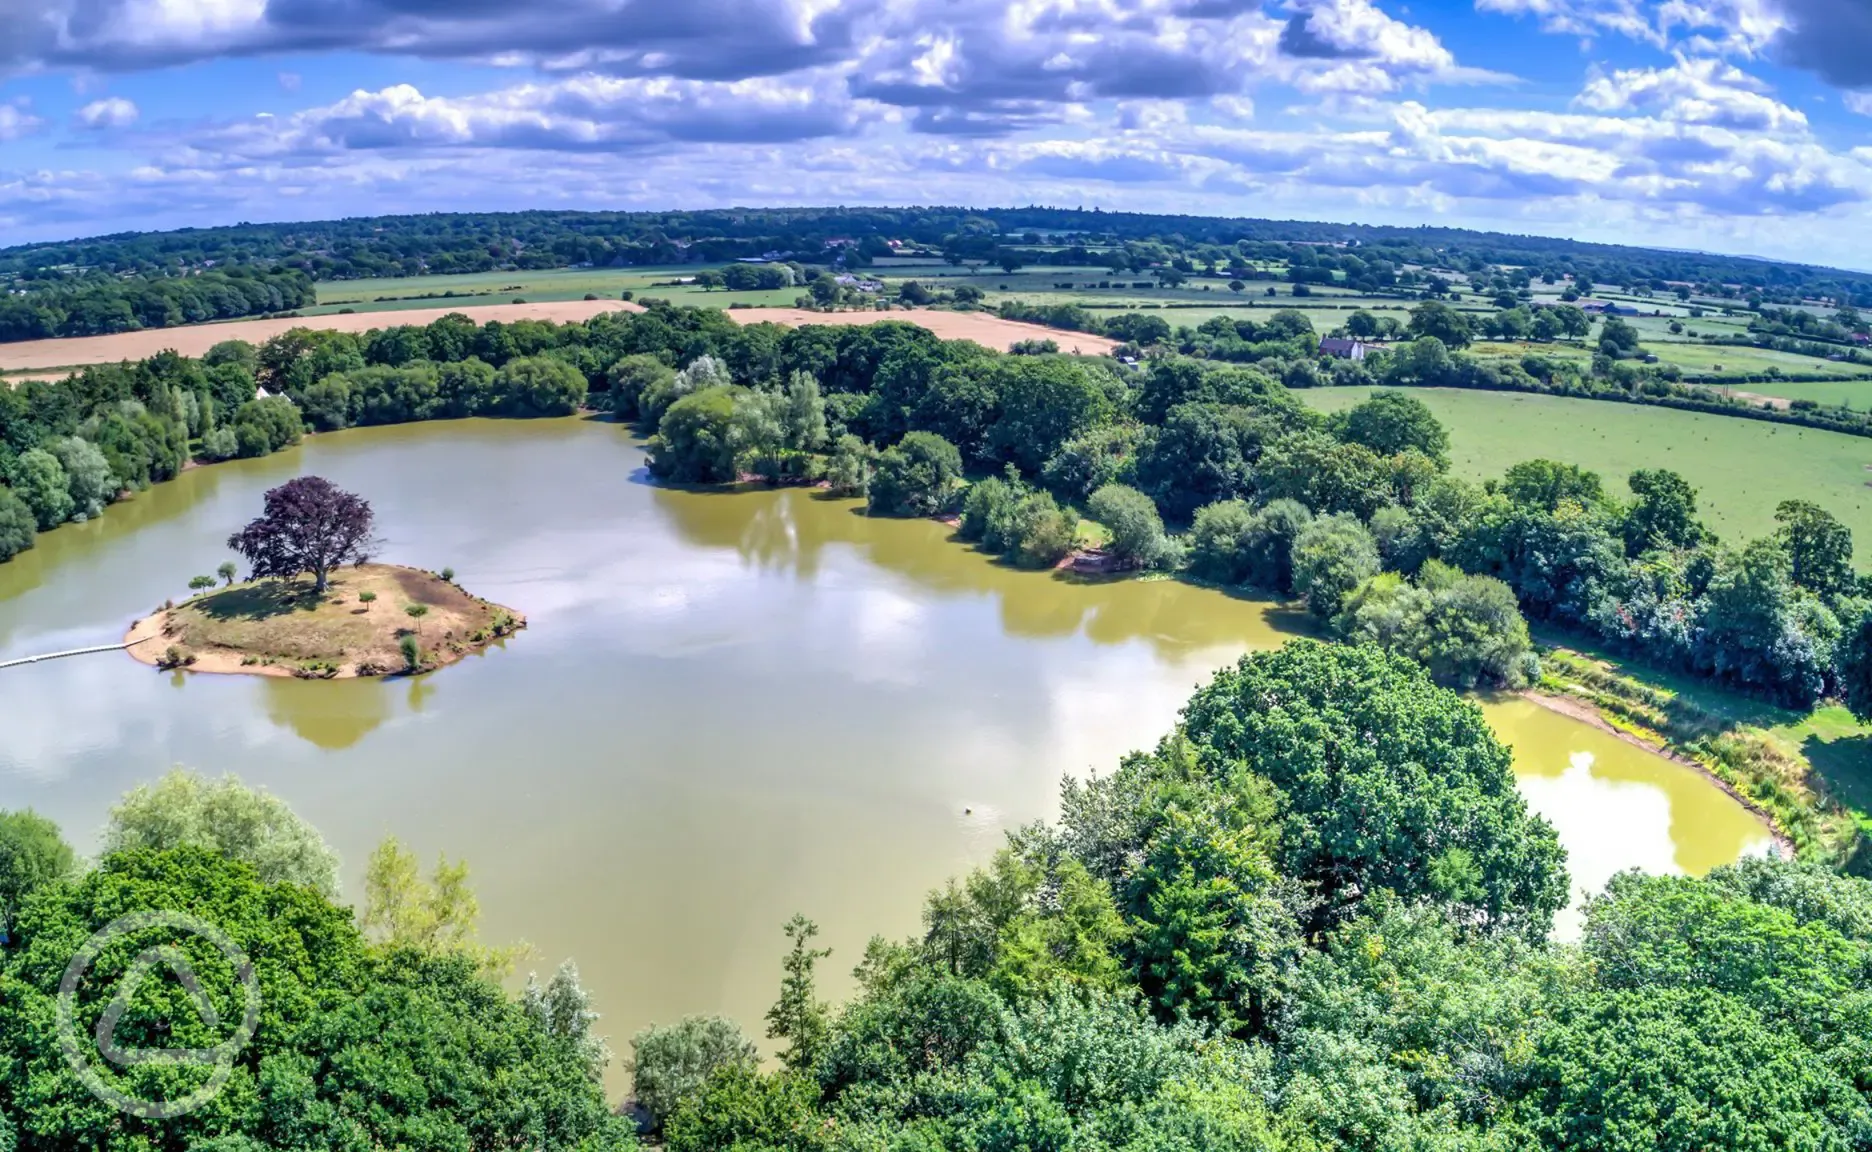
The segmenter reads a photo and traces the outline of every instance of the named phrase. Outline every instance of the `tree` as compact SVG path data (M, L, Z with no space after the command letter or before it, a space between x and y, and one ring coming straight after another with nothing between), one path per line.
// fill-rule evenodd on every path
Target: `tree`
M1294 590L1306 599L1308 609L1318 620L1329 620L1339 612L1346 597L1380 570L1380 562L1375 542L1369 530L1352 515L1337 514L1313 520L1300 530L1294 540L1292 552Z
M418 635L420 635L422 619L430 612L429 605L417 603L404 606L404 612L414 622Z
M1628 554L1635 556L1653 548L1691 548L1706 540L1709 534L1697 518L1697 493L1681 475L1665 469L1639 469L1630 475L1627 485L1638 498L1625 517L1624 534Z
M1827 598L1850 594L1857 584L1853 568L1853 544L1851 532L1832 515L1811 502L1796 499L1783 501L1777 507L1775 520L1781 526L1776 534L1791 561L1791 576L1794 583Z
M93 443L75 436L54 439L47 447L64 469L75 515L89 518L97 516L116 493L118 486L104 453Z
M1474 335L1468 316L1445 304L1435 301L1426 301L1412 310L1408 331L1413 338L1434 337L1450 350L1467 347Z
M688 1016L669 1026L644 1028L632 1038L631 1072L635 1099L650 1115L652 1128L659 1128L683 1105L700 1098L708 1081L722 1069L739 1068L751 1073L758 1071L759 1053L734 1021L720 1016Z
M230 774L215 781L179 768L151 784L137 786L112 808L101 842L105 854L147 849L161 851L192 844L250 865L262 883L295 883L331 899L338 894L338 857L318 832L283 801L264 790L251 787Z
M203 575L194 577L190 579L188 586L193 592L213 588L217 585L216 577Z
M485 966L498 967L505 953L478 950L473 943L479 916L479 904L470 887L466 862L452 863L440 854L431 877L423 879L417 857L394 837L386 837L371 854L365 870L365 903L359 915L359 927L372 939L391 948L406 948L425 954L459 953L475 958Z
M1248 581L1250 570L1247 553L1247 537L1255 518L1255 511L1244 500L1227 500L1205 506L1197 511L1190 532L1190 569L1197 577L1226 585L1237 585Z
M8 487L0 484L0 563L34 547L37 528L35 515L29 505Z
M1347 318L1345 325L1347 333L1355 339L1366 340L1377 336L1379 329L1378 318L1372 313L1363 309L1359 309L1352 312Z
M1420 400L1403 392L1392 390L1380 390L1349 411L1345 418L1344 433L1346 440L1363 445L1382 456L1393 456L1413 450L1438 463L1446 463L1449 444L1448 433L1427 406Z
M809 453L820 451L828 439L825 403L818 379L807 372L795 371L790 376L785 390L782 417L785 447L794 452Z
M1839 678L1842 698L1854 716L1863 723L1872 721L1872 612L1862 613L1861 618L1842 648L1839 670Z
M217 569L217 574L225 586L231 586L238 574L238 566L229 560L220 564ZM374 600L374 594L370 594Z
M633 419L641 415L640 400L647 395L668 392L676 377L676 370L656 356L648 354L634 354L618 360L607 370L608 406L618 419Z
M954 445L933 433L915 431L905 436L901 442L879 454L867 492L868 508L874 514L906 516L928 516L946 507L961 474L961 457Z
M1510 501L1519 506L1553 512L1563 503L1572 502L1585 506L1596 505L1604 499L1599 475L1578 466L1544 459L1536 459L1515 464L1507 470L1500 488Z
M829 1035L828 1005L817 999L815 969L817 962L831 955L830 950L810 948L810 942L818 933L818 925L797 913L783 929L791 945L783 963L783 978L779 1000L766 1013L768 1038L787 1041L787 1047L781 1054L781 1060L791 1071L804 1072L812 1068Z
M600 1015L591 1008L591 996L582 986L576 964L568 958L561 963L547 983L542 986L534 973L529 973L521 999L521 1007L543 1032L579 1053L592 1080L598 1082L612 1054L605 1040L592 1031Z
M728 386L714 386L680 397L662 413L656 431L647 444L650 472L666 481L698 483L721 483L734 480L736 448L733 432L739 390Z
M263 515L229 538L227 546L248 560L254 578L290 580L307 571L313 575L315 592L325 591L331 570L346 563L365 563L377 542L373 537L374 515L368 502L318 476L304 476L266 492Z
M499 368L495 380L497 410L506 415L525 417L544 417L568 415L577 412L585 402L588 390L587 380L579 370L565 361L549 355L513 358Z
M250 867L195 846L157 852L142 849L110 855L78 882L50 886L29 902L15 949L0 957L0 1066L0 1117L31 1117L24 1147L112 1152L187 1148L247 1152L270 1148L331 1152L347 1147L550 1148L629 1149L633 1140L628 1122L613 1115L575 1047L550 1034L494 981L463 958L370 950L344 910L308 888L262 883ZM130 1117L97 1099L68 1068L53 1021L75 945L125 915L183 912L218 928L247 959L259 991L259 1027L234 1058L224 1086L207 1103L185 1115L155 1122ZM213 941L154 926L121 936L101 951L71 1000L79 1036L93 1037L110 1010L120 1044L211 1051L237 1033L245 1011L241 978ZM94 1059L106 1082L148 1101L172 1101L210 1082L210 1067L158 1060L116 1069ZM170 975L162 960L179 952L197 977L200 1000ZM156 978L132 984L125 976L153 954Z
M0 810L0 943L4 943L11 932L17 913L25 899L44 886L71 877L78 863L56 824L30 809L15 811Z
M57 458L43 449L35 448L21 454L15 461L12 480L14 490L31 510L39 531L51 530L69 519L74 508L67 477Z
M1598 350L1616 360L1632 357L1640 352L1640 339L1638 331L1623 320L1615 316L1607 316L1602 325L1598 341Z
M1321 905L1313 925L1332 923L1378 889L1390 889L1406 899L1438 899L1462 920L1543 940L1569 893L1563 854L1551 825L1530 813L1514 782L1511 753L1495 739L1478 707L1434 684L1418 665L1371 648L1295 640L1278 651L1251 655L1198 691L1185 710L1185 731L1208 778L1221 780L1243 770L1265 777L1278 791L1276 862L1284 876L1316 886ZM1432 882L1433 862L1460 848L1478 872L1472 891L1452 898Z
M1156 566L1165 559L1171 546L1157 509L1148 497L1134 488L1110 483L1094 492L1088 502L1088 511L1092 518L1107 528L1110 534L1109 550L1127 565L1146 568Z

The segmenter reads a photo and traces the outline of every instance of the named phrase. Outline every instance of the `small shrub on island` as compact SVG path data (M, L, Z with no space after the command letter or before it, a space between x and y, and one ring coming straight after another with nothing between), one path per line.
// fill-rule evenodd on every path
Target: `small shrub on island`
M455 570L451 567L445 567L439 574L441 579L445 582L450 584L454 584L456 575Z
M406 670L413 673L421 671L423 666L422 654L419 642L414 635L405 635L400 642L399 648L405 662Z

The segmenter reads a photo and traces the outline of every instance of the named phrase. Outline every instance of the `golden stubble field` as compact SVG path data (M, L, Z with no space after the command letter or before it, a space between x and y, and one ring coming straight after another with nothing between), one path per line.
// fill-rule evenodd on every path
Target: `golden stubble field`
M237 340L259 343L294 328L360 332L397 325L425 325L454 312L479 322L523 320L582 321L607 312L643 310L636 303L603 300L552 302L352 313L285 319L235 321L109 335L0 344L0 371L57 376L45 370L146 358L166 350L197 358L222 341ZM1117 342L1088 334L1061 331L978 313L914 310L821 313L791 308L730 309L728 315L742 325L771 322L788 326L868 324L891 320L914 322L947 339L968 339L1002 351L1024 340L1053 340L1064 353L1108 354ZM7 381L14 384L28 376L12 376Z

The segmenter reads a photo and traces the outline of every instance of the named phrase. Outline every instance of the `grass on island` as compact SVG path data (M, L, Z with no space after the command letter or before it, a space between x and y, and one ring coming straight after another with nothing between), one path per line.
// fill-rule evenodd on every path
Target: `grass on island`
M1624 480L1636 468L1668 468L1681 473L1698 491L1703 520L1728 541L1770 535L1776 506L1787 498L1811 499L1840 519L1872 555L1872 439L1742 418L1612 402L1518 393L1412 388L1450 431L1453 470L1472 480L1499 478L1511 464L1542 456L1599 471L1611 493L1628 498ZM1305 389L1296 394L1316 409L1338 412L1367 398L1372 388Z
M324 594L316 592L309 576L289 581L262 580L206 592L160 614L162 637L140 646L139 659L175 663L170 648L193 670L297 675L306 678L388 674L410 670L402 648L405 635L415 637L425 669L447 664L523 626L523 620L513 611L480 599L434 574L400 566L373 564L334 571ZM407 612L412 605L424 609L418 617Z

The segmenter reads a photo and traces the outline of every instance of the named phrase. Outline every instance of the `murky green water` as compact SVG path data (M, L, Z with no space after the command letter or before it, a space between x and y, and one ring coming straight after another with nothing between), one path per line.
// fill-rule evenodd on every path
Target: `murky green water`
M574 420L539 423L469 422L347 432L270 459L199 469L83 525L63 528L0 570L0 659L116 640L131 620L227 558L221 541L256 511L264 488L314 471L374 501L389 561L455 569L468 589L528 613L532 627L505 646L419 681L321 683L158 673L114 653L0 672L0 807L36 806L87 846L116 796L176 764L239 774L284 796L343 852L352 889L369 848L384 835L471 861L489 940L528 939L543 970L576 956L619 1046L637 1026L689 1012L722 1011L754 1026L776 990L783 920L798 910L819 920L842 975L870 934L912 931L923 891L994 850L1005 827L1053 814L1061 775L1105 767L1164 733L1193 687L1247 649L1280 644L1300 623L1274 607L1172 582L1085 584L1003 568L953 543L935 522L874 521L806 492L731 494L664 491L644 483L641 453L618 427ZM1514 745L1528 798L1559 825L1578 883L1595 885L1623 865L1697 872L1767 844L1762 826L1699 776L1579 723L1513 700L1488 706L1492 723Z

